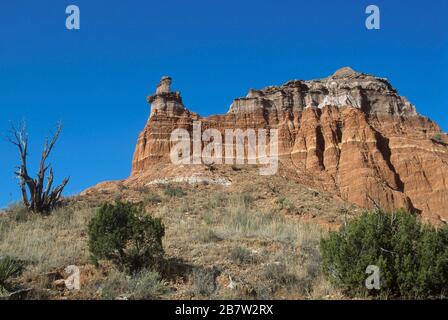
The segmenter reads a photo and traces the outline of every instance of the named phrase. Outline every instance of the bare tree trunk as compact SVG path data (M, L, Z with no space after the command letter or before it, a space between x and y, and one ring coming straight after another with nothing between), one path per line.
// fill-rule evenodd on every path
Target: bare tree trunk
M28 145L28 135L26 132L26 127L23 123L19 129L13 126L11 130L11 135L7 140L17 147L19 151L21 164L15 173L18 178L24 206L31 211L38 213L49 213L59 203L63 190L70 180L66 177L61 184L53 188L54 175L51 166L45 163L50 155L53 148L59 137L62 129L61 125L58 125L57 130L50 141L47 137L45 142L41 157L38 174L36 179L31 178L28 173L27 167ZM48 170L50 171L45 186L45 178Z

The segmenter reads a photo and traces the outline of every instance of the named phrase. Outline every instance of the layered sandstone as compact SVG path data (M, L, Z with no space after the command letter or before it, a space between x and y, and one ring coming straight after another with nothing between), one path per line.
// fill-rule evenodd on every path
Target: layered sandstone
M194 121L201 121L203 129L214 128L222 132L226 129L278 129L280 164L282 169L292 173L304 183L330 191L349 201L364 207L380 206L385 209L404 208L421 212L425 218L435 220L448 218L448 138L433 121L418 114L415 107L397 92L386 79L353 71L351 68L344 68L327 78L309 81L294 80L283 85L259 90L250 90L246 97L235 99L228 113L204 118L188 110L183 103L179 92L170 92L171 78L164 77L155 94L148 98L151 108L150 118L139 137L133 160L130 180L160 179L165 172L187 173L195 171L188 167L175 168L169 157L172 146L170 139L171 132L177 128L183 128L191 132Z

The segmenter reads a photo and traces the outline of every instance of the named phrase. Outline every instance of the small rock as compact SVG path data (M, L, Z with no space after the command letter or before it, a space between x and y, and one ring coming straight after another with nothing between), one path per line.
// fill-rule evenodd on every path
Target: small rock
M64 289L65 287L65 279L58 279L60 280L55 280L53 283L54 286L59 289Z
M232 289L230 290L234 290L237 286L237 283L233 281L232 277L230 275L229 277L229 281L230 281L228 285L227 284L227 288Z

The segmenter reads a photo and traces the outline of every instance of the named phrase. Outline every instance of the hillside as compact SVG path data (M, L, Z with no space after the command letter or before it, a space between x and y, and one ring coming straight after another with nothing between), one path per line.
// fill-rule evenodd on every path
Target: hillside
M338 299L343 296L325 280L320 270L320 256L318 248L321 235L359 214L359 209L328 193L316 191L284 177L260 177L255 167L236 167L230 171L218 168L215 172L232 181L232 186L175 184L162 184L145 187L131 187L121 184L66 200L65 205L46 218L27 214L19 208L13 208L7 216L0 218L0 253L33 262L16 282L34 289L28 298L72 299L138 299L147 298L170 299L236 298L241 299L307 299L311 298ZM166 227L166 235L163 242L166 253L162 284L156 278L145 284L145 294L139 291L129 279L107 263L102 263L98 269L90 263L87 242L87 225L99 204L115 200L143 202L148 213L162 219ZM55 284L55 280L66 277L64 267L76 264L81 271L81 291L71 291Z

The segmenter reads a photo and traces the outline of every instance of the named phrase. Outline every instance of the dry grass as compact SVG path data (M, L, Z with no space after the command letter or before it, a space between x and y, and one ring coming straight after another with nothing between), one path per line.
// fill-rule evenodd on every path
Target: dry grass
M178 201L178 205L165 202L163 207L157 208L157 215L163 218L168 227L166 240L167 252L177 256L181 256L195 265L210 269L217 266L222 272L221 283L213 293L213 298L248 299L275 299L279 298L294 299L328 298L336 293L322 276L320 270L320 255L318 249L320 238L324 232L317 224L298 221L281 213L283 205L274 200L269 206L260 201L258 192L249 191L225 193L221 190L195 190L194 196ZM198 275L193 282L179 288L179 297L188 297L187 292L193 292L193 297L204 298L204 290L192 290L188 286L198 287ZM229 288L229 278L235 283L235 288ZM184 209L183 201L188 201L188 210ZM205 288L211 288L210 281L206 281Z
M13 211L0 218L0 255L9 255L28 262L30 269L37 273L43 273L62 268L68 265L75 264L81 265L86 263L88 259L88 252L86 240L86 231L87 223L93 213L93 209L85 205L80 204L55 210L50 217L43 217L32 214L25 215L22 209L16 207Z
M166 282L162 278L159 273L149 270L143 270L137 274L130 276L113 268L107 272L106 276L94 278L85 290L97 295L99 299L110 300L120 299L133 300L151 300L156 299L163 295L169 294L170 292Z
M0 216L0 255L8 255L31 262L27 267L26 278L34 278L43 273L64 269L67 265L76 264L82 268L84 288L75 297L95 299L113 299L123 295L131 299L146 299L159 298L182 299L214 298L219 299L288 299L339 298L337 294L324 279L320 271L320 258L318 246L321 235L326 232L320 226L337 221L341 207L347 205L323 193L319 193L280 177L262 177L248 169L230 170L221 173L234 181L231 187L206 185L202 186L182 185L120 188L117 192L106 192L72 199L68 205L54 212L48 217L29 215L18 207L14 208L5 216ZM87 243L87 225L97 206L106 201L112 201L117 198L144 203L149 214L162 218L166 228L166 235L164 239L168 272L163 273L163 279L150 272L129 278L116 271L97 269L90 265ZM42 287L49 288L49 283L42 283ZM176 290L167 290L168 286Z

